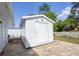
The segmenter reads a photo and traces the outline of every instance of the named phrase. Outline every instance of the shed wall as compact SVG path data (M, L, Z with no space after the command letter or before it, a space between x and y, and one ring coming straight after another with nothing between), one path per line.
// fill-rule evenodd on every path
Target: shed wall
M35 19L25 20L25 24L24 22L25 25L22 30L22 33L23 39L22 39L24 44L26 48L31 46L31 47L43 44L53 41L53 27L52 23L47 20L44 18L33 18ZM46 28L44 32L48 32L47 33L43 35L47 35L48 37L49 38L45 38L46 36L45 37L41 35L41 33L44 34L41 32L40 31L41 29L43 32L44 28ZM46 25L43 26L43 28L41 24L42 22L43 20L43 23L49 23ZM38 30L38 33L36 33L35 29ZM39 32L41 36L37 35L39 34ZM44 38L44 40L41 39ZM39 22L39 26L38 24ZM37 26L36 27L36 25L37 25ZM39 30L39 29L40 29L40 30Z

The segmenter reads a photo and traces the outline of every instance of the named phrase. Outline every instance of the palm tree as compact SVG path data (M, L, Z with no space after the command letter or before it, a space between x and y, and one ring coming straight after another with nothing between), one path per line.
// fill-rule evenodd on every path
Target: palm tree
M48 4L44 3L43 5L39 7L39 13L42 14L47 14L50 10L50 8Z

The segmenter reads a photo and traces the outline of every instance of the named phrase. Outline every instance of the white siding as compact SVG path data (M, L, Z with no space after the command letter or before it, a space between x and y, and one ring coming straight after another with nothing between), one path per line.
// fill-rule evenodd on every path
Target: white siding
M53 33L53 24L51 23L50 22L48 27L49 27L48 31L49 29L49 38L51 42L54 38Z
M26 18L24 25L25 23L25 27L23 27L22 32L23 39L22 39L24 44L26 48L35 46L47 43L53 41L53 25L52 27L53 24L49 21L46 19L42 17L43 18L36 18L32 19L34 18L27 20ZM24 30L23 31L23 29L24 29Z
M8 25L12 25L13 23L12 18L13 18L9 5L9 3L5 2L1 2L0 5L0 19L2 22L2 24L0 26L0 54L2 52L3 48L7 45L8 41ZM7 4L8 4L8 5L7 6ZM9 8L8 9L8 7L9 7Z
M0 52L2 52L3 46L3 42L2 44L3 40L3 24L1 22L0 27Z
M2 24L0 24L0 54L2 52L3 48L7 45L8 41L8 37L7 34L8 36L7 30L8 26L7 28L7 24L6 20L2 20Z
M19 38L20 38L21 34L21 29L15 28L11 28L13 29L8 29L8 34L10 37L10 39Z

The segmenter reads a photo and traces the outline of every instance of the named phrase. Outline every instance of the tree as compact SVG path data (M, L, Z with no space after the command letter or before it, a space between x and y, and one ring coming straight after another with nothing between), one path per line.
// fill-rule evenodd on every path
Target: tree
M39 7L39 12L40 14L44 14L49 18L54 21L56 21L56 17L55 13L50 10L50 6L48 4L44 3L43 5ZM54 29L56 31L58 31L58 29L57 26L56 28L57 24L55 24Z
M72 18L68 18L62 21L61 20L57 21L56 22L54 25L54 31L62 31L66 28L68 28L67 32L68 31L73 30L75 27L74 23L75 25L75 20Z
M64 28L68 28L67 32L68 31L71 31L75 29L75 20L72 18L67 18L67 19L63 21L64 27Z
M63 21L64 25L66 25L75 24L75 20L72 18L68 18Z
M78 14L79 12L79 11L76 10L79 8L79 2L73 2L72 5L71 11L71 15L74 19L77 12Z
M40 14L44 14L49 18L52 20L56 21L56 17L55 13L50 10L50 6L48 4L44 3L43 5L39 7L39 12Z
M63 21L60 20L58 21L54 24L54 31L61 32L59 31L63 31L64 25Z
M50 11L51 12L49 12L45 15L52 20L55 21L56 21L56 17L55 13Z
M74 18L74 19L76 22L76 26L77 28L77 24L79 21L79 2L73 2L72 5L73 5L71 9L71 12L70 17Z
M50 10L50 6L48 4L44 3L43 5L39 7L39 13L42 14L47 14Z

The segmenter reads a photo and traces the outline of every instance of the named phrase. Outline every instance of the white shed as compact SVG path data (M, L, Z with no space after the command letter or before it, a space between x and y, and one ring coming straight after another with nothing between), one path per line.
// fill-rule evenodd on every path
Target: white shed
M7 45L8 41L8 25L13 25L14 20L13 22L13 20L11 8L11 3L4 2L0 2L0 53L1 53L6 45Z
M54 21L53 21L44 15L34 15L30 16L23 16L21 22L20 26L21 26L22 40L25 46L25 48L33 47L36 46L48 43L53 41L53 25Z

